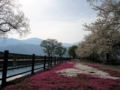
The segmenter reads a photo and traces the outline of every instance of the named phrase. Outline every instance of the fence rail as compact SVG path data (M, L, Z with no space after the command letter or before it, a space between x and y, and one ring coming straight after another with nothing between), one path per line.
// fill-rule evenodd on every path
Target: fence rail
M70 60L70 58L62 58L64 57L60 58L58 57L54 57L50 56L52 57L42 56L36 56L35 54L31 55L18 54L14 53L9 53L9 51L5 50L7 51L1 52L0 53L0 72L2 72L2 78L0 78L1 82L1 84L0 88L1 88L5 87L7 83L7 79L15 76L23 74L28 73L34 74L35 72L35 70L41 70L51 67L60 63L64 61ZM19 68L23 68L26 67L31 67L31 70L29 70L15 74L7 76L7 72L10 70L19 69ZM40 67L34 68L36 67L34 66L42 66Z

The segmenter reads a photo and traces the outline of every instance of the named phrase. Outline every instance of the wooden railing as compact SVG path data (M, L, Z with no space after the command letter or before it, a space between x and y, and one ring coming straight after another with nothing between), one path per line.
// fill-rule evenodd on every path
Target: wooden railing
M55 57L39 56L34 55L36 54L30 55L19 54L13 53L9 53L9 51L3 51L5 52L0 52L0 72L2 72L2 78L0 78L1 82L1 88L5 87L7 82L7 79L18 75L24 74L30 72L32 74L36 73L35 72L35 70L41 70L46 69L53 66L58 64L64 61L70 60L70 58L61 58ZM13 75L7 76L7 72L8 70L12 70L21 68L25 68L23 67L31 67L31 70L26 71L18 73ZM35 68L35 66L40 66L42 67Z

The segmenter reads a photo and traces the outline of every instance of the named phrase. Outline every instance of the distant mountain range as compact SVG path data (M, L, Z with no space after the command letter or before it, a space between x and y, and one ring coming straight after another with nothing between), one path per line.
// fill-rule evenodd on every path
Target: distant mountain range
M12 38L4 39L1 38L0 41L0 47L3 47L13 45L22 45L29 44L40 45L40 44L42 41L42 39L35 38L31 38L24 40L20 40Z
M1 39L0 37L0 51L9 50L9 52L13 53L28 54L29 54L44 55L45 55L45 54L42 49L42 47L40 47L40 43L42 42L42 39L36 38L31 38L24 40L20 40L12 38L5 39ZM78 43L73 44L65 43L63 43L63 46L67 48L73 45L77 44Z

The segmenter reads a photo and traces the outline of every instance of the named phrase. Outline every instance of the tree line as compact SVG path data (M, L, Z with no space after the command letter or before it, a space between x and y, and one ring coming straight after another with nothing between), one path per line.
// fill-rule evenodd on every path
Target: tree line
M103 4L99 5L99 6L92 3L91 4L94 10L98 12L97 15L98 19L90 24L84 24L84 30L92 32L89 35L85 36L83 41L79 44L77 50L76 49L76 54L80 57L87 57L92 58L90 57L97 59L105 59L110 60L117 59L118 55L120 55L120 0L99 0ZM87 1L91 1L93 0L89 0Z
M44 53L46 53L48 57L55 56L63 57L61 56L65 55L66 51L70 57L75 58L76 56L75 50L77 47L78 46L74 45L68 48L68 51L67 48L63 46L61 42L59 42L55 39L46 39L48 40L43 40L40 45L43 49Z

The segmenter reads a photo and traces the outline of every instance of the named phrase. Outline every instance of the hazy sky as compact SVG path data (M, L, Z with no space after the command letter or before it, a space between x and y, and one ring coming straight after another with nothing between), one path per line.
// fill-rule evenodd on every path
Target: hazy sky
M25 14L25 16L29 18L30 20L30 22L31 34L26 37L27 38L33 37L37 37L42 39L53 38L51 39L56 39L60 42L73 43L81 41L83 38L85 34L86 36L89 32L82 30L84 29L83 24L85 23L89 23L95 20L96 18L96 13L92 8L87 1L88 0L18 0L21 5L22 5L22 9Z

